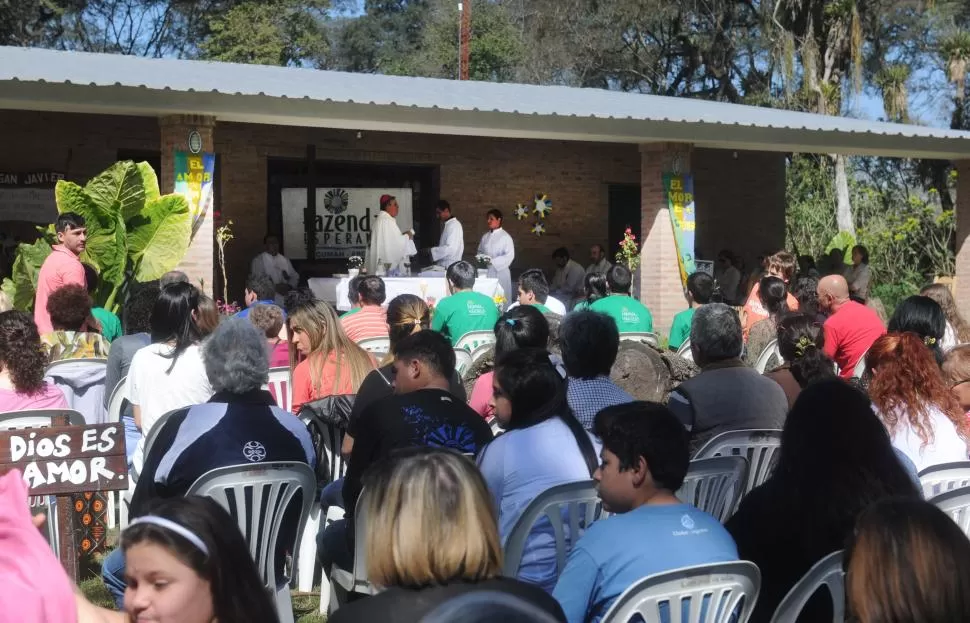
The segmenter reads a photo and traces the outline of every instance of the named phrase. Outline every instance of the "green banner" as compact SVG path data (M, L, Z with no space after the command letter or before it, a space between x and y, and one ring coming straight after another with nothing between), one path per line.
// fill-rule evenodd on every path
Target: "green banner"
M663 174L664 187L668 201L669 212L674 234L678 258L679 269L683 285L686 286L687 276L696 271L694 252L696 222L692 175Z

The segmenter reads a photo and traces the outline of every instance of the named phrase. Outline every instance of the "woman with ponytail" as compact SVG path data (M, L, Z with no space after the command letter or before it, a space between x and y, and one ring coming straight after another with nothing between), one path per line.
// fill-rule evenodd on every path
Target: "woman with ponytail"
M809 315L804 313L794 313L786 316L778 322L777 337L779 350L784 361L783 365L765 374L779 384L785 392L790 409L800 392L811 383L821 380L835 377L835 364L823 353L824 337L822 325Z
M539 348L522 348L505 354L498 361L493 380L492 403L496 417L507 431L486 446L477 461L498 509L501 541L506 540L525 508L542 492L556 485L590 479L598 466L599 446L573 415L566 401L566 383L547 351ZM551 524L544 517L533 528L527 540L517 578L551 592L557 580L556 546Z
M752 325L747 337L747 347L744 362L753 367L764 350L776 338L778 321L790 310L787 303L788 293L786 283L780 278L773 276L766 276L759 281L758 296L763 308L767 313L767 317L763 318Z

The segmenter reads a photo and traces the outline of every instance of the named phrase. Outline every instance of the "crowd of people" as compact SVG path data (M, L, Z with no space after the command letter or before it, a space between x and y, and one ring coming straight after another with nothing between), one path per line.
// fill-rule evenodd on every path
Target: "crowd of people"
M869 304L867 250L858 246L847 269L831 258L825 272L783 250L765 257L763 273L744 279L729 251L719 255L716 276L696 272L687 279L685 310L675 317L665 349L633 341L654 331L651 311L631 295L632 273L624 264L610 264L597 244L585 271L563 248L554 253L558 271L550 282L539 268L523 271L515 283L516 300L507 308L474 291L477 269L461 259L442 266L450 294L432 305L411 293L387 299L384 279L368 272L351 279L347 314L295 286L293 266L278 260L278 240L271 235L245 286L246 308L232 317L221 317L210 298L177 271L130 291L116 329L108 312L92 306L91 281L79 259L87 237L81 217L65 213L56 224L59 243L39 274L34 316L13 310L0 312L0 412L79 406L75 379L51 378L44 370L52 360L107 358L97 405L80 409L90 423L104 421L109 395L124 381L128 395L122 411L131 466L130 519L117 548L104 558L101 574L119 609L140 620L273 622L277 615L242 538L222 507L187 493L199 477L214 468L285 460L307 464L318 473L320 509L343 508L343 519L321 523L316 552L325 573L352 568L357 544L363 540L368 578L380 593L351 600L331 614L332 622L420 621L458 597L485 590L551 621L599 622L622 593L644 576L693 565L748 559L761 569L761 586L752 621L768 621L787 592L820 558L845 548L846 600L854 619L866 623L970 619L970 541L940 510L923 500L917 474L930 467L967 460L970 422L970 332L946 287L934 285L900 303L886 325ZM778 461L765 481L746 495L725 523L677 497L694 456L721 432L780 429ZM553 486L594 480L605 516L569 538L573 548L560 566L553 523L541 518L528 534L514 575L503 577L505 545L528 505ZM456 368L456 345L470 332L492 332L493 348L462 375ZM28 529L11 541L43 569L56 569L54 557ZM51 602L74 604L80 622L125 620L61 590ZM11 524L29 525L25 489L0 482ZM318 420L339 430L337 447L323 449L303 421ZM266 391L271 368L288 370L289 400ZM831 620L831 602L810 600L803 620ZM630 367L667 377L627 384ZM293 516L283 521L282 542L297 541ZM360 342L386 338L387 354L367 351ZM274 562L284 579L288 552L280 551ZM450 206L440 205L442 222L452 219ZM45 591L71 588L57 579Z

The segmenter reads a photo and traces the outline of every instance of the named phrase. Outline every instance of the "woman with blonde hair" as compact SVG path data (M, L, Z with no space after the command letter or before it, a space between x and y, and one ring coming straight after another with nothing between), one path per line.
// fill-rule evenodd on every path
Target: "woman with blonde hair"
M844 554L845 584L850 620L862 623L908 623L918 621L934 622L970 620L970 543L957 524L930 502L906 498L889 498L874 504L859 517L852 540Z
M320 301L310 301L299 304L289 316L290 332L288 338L294 347L289 349L291 367L293 371L292 394L292 411L298 413L303 404L331 395L356 394L364 379L375 366L372 357L345 334L334 311L327 303ZM306 358L297 364L297 352Z
M366 517L363 538L365 543L368 577L371 582L385 589L378 595L344 605L332 615L331 623L383 621L391 623L417 621L443 603L465 593L484 590L514 595L538 607L558 621L566 620L558 603L542 590L514 579L500 577L503 557L495 513L487 486L472 461L452 451L432 448L414 448L397 452L370 473L359 505Z
M967 460L968 454L967 440L970 427L957 399L945 382L933 354L917 334L910 332L888 334L877 339L866 355L866 369L870 377L869 394L878 415L888 430L893 446L908 457L919 471L934 465Z
M961 344L970 343L970 327L960 314L949 288L943 284L932 284L925 287L920 291L920 295L930 298L939 304L946 318L946 326L941 345L941 349L945 352Z

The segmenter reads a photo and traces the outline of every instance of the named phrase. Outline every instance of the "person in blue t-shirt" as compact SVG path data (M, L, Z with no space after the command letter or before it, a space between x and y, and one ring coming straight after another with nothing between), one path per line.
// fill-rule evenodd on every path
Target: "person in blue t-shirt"
M683 426L665 406L646 402L633 402L605 408L596 415L593 433L602 440L601 463L594 475L605 510L616 515L593 523L574 546L553 593L570 623L599 622L616 598L639 579L661 572L694 565L738 560L737 548L732 538L716 518L680 501L675 494L682 484L689 466L688 436Z

